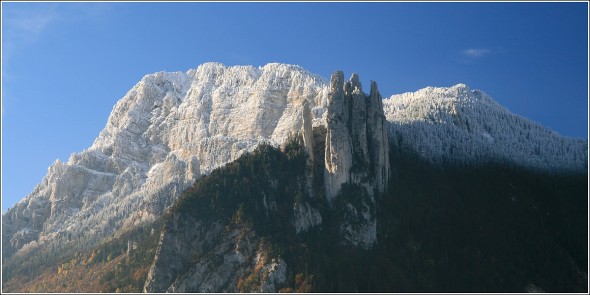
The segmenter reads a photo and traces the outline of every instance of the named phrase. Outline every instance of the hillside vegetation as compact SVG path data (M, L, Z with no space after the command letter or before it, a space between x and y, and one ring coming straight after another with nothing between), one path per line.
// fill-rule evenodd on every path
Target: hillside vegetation
M562 292L587 292L587 174L551 175L492 162L477 166L448 165L444 167L434 166L408 150L392 149L390 156L392 174L388 191L377 198L377 244L368 250L343 244L339 232L339 221L346 212L337 201L328 205L322 195L321 174L316 173L311 185L312 196L306 190L308 163L301 139L294 138L280 150L264 143L254 151L198 180L179 200L163 218L171 218L176 214L190 214L206 221L219 221L225 224L239 221L255 231L264 241L272 256L283 258L288 267L287 280L280 288L281 292L520 292L533 291ZM48 267L31 272L25 268L11 270L3 291L36 292L140 292L155 254L162 220L110 240L88 253L75 253ZM292 224L294 203L310 202L322 215L322 224L297 234ZM338 198L354 200L359 188L346 184ZM256 282L257 276L243 276L237 290L246 291ZM270 203L276 204L276 210L267 210ZM129 240L133 245L128 253Z

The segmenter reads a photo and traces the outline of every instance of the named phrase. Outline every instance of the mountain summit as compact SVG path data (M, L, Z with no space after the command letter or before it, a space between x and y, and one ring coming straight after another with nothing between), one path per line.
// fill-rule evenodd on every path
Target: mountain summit
M512 113L503 107L482 91L469 88L465 83L446 88L429 87L413 92L395 95L383 101L384 111L390 126L390 133L394 143L417 151L433 162L440 163L446 160L470 163L491 161L504 161L531 168L558 172L587 170L587 140L563 137L537 123Z
M369 94L364 93L356 73L347 82L342 72L336 71L329 81L298 66L275 63L256 68L251 66L227 66L217 63L207 63L186 72L158 73L144 76L114 107L105 126L90 148L70 156L67 162L56 160L35 190L2 215L2 254L5 270L33 257L53 257L58 253L65 257L93 249L132 230L161 221L164 214L168 214L155 258L145 285L145 291L206 290L220 291L224 280L202 281L203 285L191 285L197 274L211 270L204 263L215 263L214 256L197 265L184 262L206 253L201 250L178 250L178 245L197 247L170 228L184 229L186 234L207 241L220 241L217 246L198 244L212 249L207 255L229 255L225 247L245 245L237 233L260 243L248 245L247 255L233 256L230 268L215 268L219 275L230 270L236 275L228 279L236 286L245 265L260 265L272 279L255 285L265 291L277 291L277 287L286 282L285 261L271 259L267 246L253 228L233 222L234 236L221 236L223 223L202 224L176 207L182 194L198 180L237 160L258 152L264 156L276 147L288 155L283 165L292 165L301 153L295 146L300 143L306 154L305 172L292 181L267 176L268 194L275 194L279 182L303 194L293 195L294 203L286 205L294 216L287 221L297 235L313 228L335 226L339 243L368 250L378 243L378 216L380 197L393 185L391 152L409 151L437 167L453 164L474 166L497 163L554 173L584 172L587 168L587 141L563 137L542 126L508 111L483 92L461 84L446 88L431 87L382 99L375 82L371 82ZM281 199L265 194L250 213L270 216L280 211ZM233 182L243 181L249 186L251 180L234 178ZM190 269L192 273L184 275L180 271Z
M307 101L313 113L313 125L322 124L327 88L324 79L297 66L280 64L271 64L258 68L243 66L226 67L218 63L207 63L185 73L157 73L146 76L115 105L105 127L91 147L79 153L74 153L67 162L56 161L48 170L47 174L33 192L7 211L3 219L3 256L7 257L27 244L33 248L58 240L67 244L70 236L85 240L91 245L119 229L136 225L153 219L174 202L175 198L201 175L236 159L245 152L252 151L259 143L267 141L275 145L283 143L291 132L301 131L303 103Z

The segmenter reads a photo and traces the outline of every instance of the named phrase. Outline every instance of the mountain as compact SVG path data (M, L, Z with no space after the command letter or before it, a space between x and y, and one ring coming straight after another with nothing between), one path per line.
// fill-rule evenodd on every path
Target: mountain
M25 245L64 243L75 240L85 242L81 247L86 248L119 229L133 226L153 219L174 202L175 198L201 175L209 173L213 169L236 159L245 152L253 150L259 143L266 141L276 144L284 142L289 133L300 131L302 124L302 103L308 101L314 113L314 124L321 122L323 109L315 106L323 106L327 94L324 80L296 66L276 64L270 64L258 69L251 67L228 67L215 63L208 63L186 73L158 73L146 76L115 105L105 127L91 147L79 153L74 153L66 163L57 160L48 170L47 174L33 192L7 211L3 218L3 256L7 257Z
M547 171L583 171L588 169L587 140L563 137L535 122L511 113L482 91L473 89L462 83L448 88L427 87L416 92L394 95L383 101L384 111L390 124L390 131L394 143L399 146L403 146L419 152L423 157L434 163L441 164L445 161L472 163L477 162L484 162L492 159L496 161L501 160L520 166Z
M291 248L306 242L298 239L310 232L322 231L329 223L336 222L339 227L331 232L334 238L331 242L367 249L371 248L377 241L376 197L386 190L389 176L388 139L385 118L376 84L372 82L370 96L363 92L357 75L353 75L349 81L345 81L342 72L336 72L332 77L327 101L326 124L313 130L304 128L302 133L290 139L280 152L263 145L251 157L243 157L229 164L227 169L213 172L209 178L197 183L173 208L165 222L154 262L148 275L144 291L149 292L274 292L289 284L289 278L296 274ZM348 197L349 187L354 189L354 196ZM325 161L312 161L320 158L323 150Z
M347 254L360 266L365 252L376 256L396 230L396 220L381 215L383 209L400 210L391 202L392 194L403 200L404 192L392 192L407 185L403 170L411 166L397 164L411 159L435 170L456 167L505 167L498 170L523 168L544 175L580 175L587 171L587 141L563 137L500 106L484 93L461 84L448 88L430 88L382 99L374 82L365 95L356 73L346 82L342 72L336 72L329 82L295 65L271 64L257 68L246 66L227 67L217 63L207 63L185 73L158 73L146 76L115 105L105 127L89 149L73 154L67 162L56 161L33 192L7 211L2 220L3 285L14 286L24 282L42 289L35 278L50 278L55 265L84 271L100 266L104 284L116 277L127 279L116 283L133 291L276 291L284 287L294 290L348 290L328 283L336 275L338 281L353 279L340 273L325 274L343 266L333 261L335 254ZM327 261L327 266L317 266L305 275L295 257ZM578 253L583 242L567 235L566 253ZM63 282L50 290L69 291ZM317 240L341 246L335 248L319 245ZM124 266L111 262L127 256ZM562 186L560 181L546 191L553 192ZM525 180L514 185L526 190ZM314 256L311 251L326 254L322 257ZM579 224L577 217L566 222ZM104 290L94 285L87 290ZM90 275L81 281L97 279ZM568 208L579 201L562 205Z

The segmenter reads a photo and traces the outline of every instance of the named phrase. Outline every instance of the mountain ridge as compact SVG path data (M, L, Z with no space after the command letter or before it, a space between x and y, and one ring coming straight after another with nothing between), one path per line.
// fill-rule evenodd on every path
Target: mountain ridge
M400 145L409 144L411 149L425 152L425 157L436 163L441 163L446 158L462 162L483 161L490 158L494 158L531 168L549 171L578 171L587 170L588 164L587 151L588 147L587 140L561 136L556 132L526 118L512 113L481 90L472 89L463 83L450 87L428 87L417 91L394 95L384 101L384 109L396 142ZM405 143L401 143L405 137Z
M298 66L274 63L256 68L251 66L225 66L219 63L206 63L195 69L172 73L160 72L144 76L113 108L105 127L88 149L71 155L66 163L56 160L35 190L2 215L3 257L24 256L39 249L61 249L68 246L87 249L116 232L154 221L176 201L177 197L197 179L255 149L265 141L276 147L284 144L291 134L302 132L309 139L316 135L308 128L327 127L330 90L327 80ZM396 95L382 101L389 148L414 150L433 163L441 164L445 161L480 164L491 158L523 165L529 168L553 171L581 171L587 169L587 141L562 137L539 125L519 119L482 92L469 89L465 84L445 88L430 87L411 93ZM359 78L353 74L349 86L353 94ZM484 123L499 122L491 127Z

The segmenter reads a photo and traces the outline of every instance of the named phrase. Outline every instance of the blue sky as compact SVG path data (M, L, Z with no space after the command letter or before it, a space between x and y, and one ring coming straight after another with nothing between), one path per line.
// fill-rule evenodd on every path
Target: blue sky
M102 129L114 104L146 74L161 71L186 71L210 60L230 65L247 64L258 66L273 62L297 64L327 78L336 70L343 70L347 76L357 71L364 85L376 80L384 97L429 86L451 86L460 82L482 90L513 112L538 122L564 135L588 138L588 3L10 3L2 2L2 212L34 189L56 158L66 162L71 153L87 149Z

